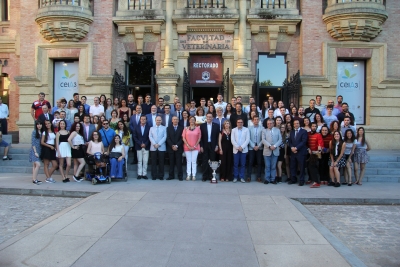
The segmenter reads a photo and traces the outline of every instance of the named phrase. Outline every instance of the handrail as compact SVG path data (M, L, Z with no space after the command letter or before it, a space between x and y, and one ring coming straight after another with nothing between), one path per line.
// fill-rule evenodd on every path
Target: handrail
M153 4L152 1L153 0L128 0L128 10L141 10L152 9Z
M214 4L214 0L203 0L203 3L202 0L198 0L198 3L196 3L196 0L187 0L187 4L186 8L226 8L225 0L215 0L215 2Z
M287 7L287 0L261 0L261 8L270 9L286 9Z

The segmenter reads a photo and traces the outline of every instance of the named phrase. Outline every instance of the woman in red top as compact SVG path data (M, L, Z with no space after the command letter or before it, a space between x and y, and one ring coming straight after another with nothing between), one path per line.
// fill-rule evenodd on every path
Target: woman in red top
M327 185L329 180L329 168L328 164L329 156L329 146L330 142L332 139L332 134L330 134L330 132L329 128L325 125L321 127L321 133L323 141L324 147L323 145L321 157L319 164L319 173L321 181L321 184L323 184Z

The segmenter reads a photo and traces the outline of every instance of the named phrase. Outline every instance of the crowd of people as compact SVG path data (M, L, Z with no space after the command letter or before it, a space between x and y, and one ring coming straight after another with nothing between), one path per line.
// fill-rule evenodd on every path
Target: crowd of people
M310 183L312 188L318 188L322 185L341 186L341 172L346 180L342 183L350 186L354 184L361 185L368 160L367 152L370 148L363 127L356 127L354 116L350 111L342 96L338 96L336 105L329 99L326 106L322 104L322 97L317 95L315 100L311 99L307 108L297 107L292 102L287 108L282 101L276 102L271 96L258 107L253 96L249 98L249 105L243 106L241 96L232 97L231 103L223 102L223 94L218 94L216 102L202 98L198 106L194 99L184 106L176 96L172 104L165 104L163 98L159 98L157 104L152 104L150 95L138 96L136 103L133 95L128 95L128 99L108 98L104 95L94 98L94 105L86 104L87 97L75 93L70 101L63 98L56 101L57 105L53 109L43 93L39 93L39 99L32 104L32 116L35 121L35 128L32 134L32 148L29 159L33 164L33 183L41 184L37 177L42 160L47 182L52 183L56 181L51 177L58 166L64 182L69 182L69 174L72 158L74 162L73 179L79 183L83 178L81 173L85 165L85 158L98 152L110 155L110 178L120 178L128 161L129 150L134 151L132 164L137 164L137 179L147 179L147 169L149 158L151 159L151 180L164 180L164 161L168 157L170 166L167 180L175 179L175 168L178 180L183 181L183 162L186 161L186 180L197 180L197 164L201 161L202 181L212 180L212 172L208 162L220 160L219 175L220 182L251 182L254 163L256 166L256 181L271 184L281 183L284 170L289 184L297 184L302 187L305 183ZM305 181L305 169L308 170L309 180Z

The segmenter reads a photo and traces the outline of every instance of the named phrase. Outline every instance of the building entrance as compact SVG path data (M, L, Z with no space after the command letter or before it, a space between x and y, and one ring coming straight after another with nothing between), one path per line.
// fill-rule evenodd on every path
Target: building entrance
M201 104L199 99L204 98L207 100L211 100L215 102L222 85L223 75L223 63L221 54L191 54L189 61L189 70L191 98L195 100L197 105Z
M192 100L193 98L196 102L196 105L199 106L200 104L200 100L201 98L205 98L207 102L207 100L211 100L215 103L217 100L217 95L220 89L219 87L193 87L191 88L192 94Z

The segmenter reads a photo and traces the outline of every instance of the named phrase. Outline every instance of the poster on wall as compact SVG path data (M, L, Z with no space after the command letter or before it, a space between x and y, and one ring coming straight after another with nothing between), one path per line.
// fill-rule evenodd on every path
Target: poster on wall
M60 62L56 61L58 62L54 62L54 101L53 105L56 105L57 100L63 97L68 101L73 98L73 93L79 93L79 85L78 81L79 63L78 61L72 62Z
M215 54L217 55L203 55L200 54L196 55L190 55L190 82L192 86L197 85L207 87L213 87L220 86L222 82L222 60L221 55Z
M343 102L346 102L349 106L349 111L354 114L356 124L365 124L365 66L364 62L338 62L337 73L337 89L336 96L341 95L343 96Z

